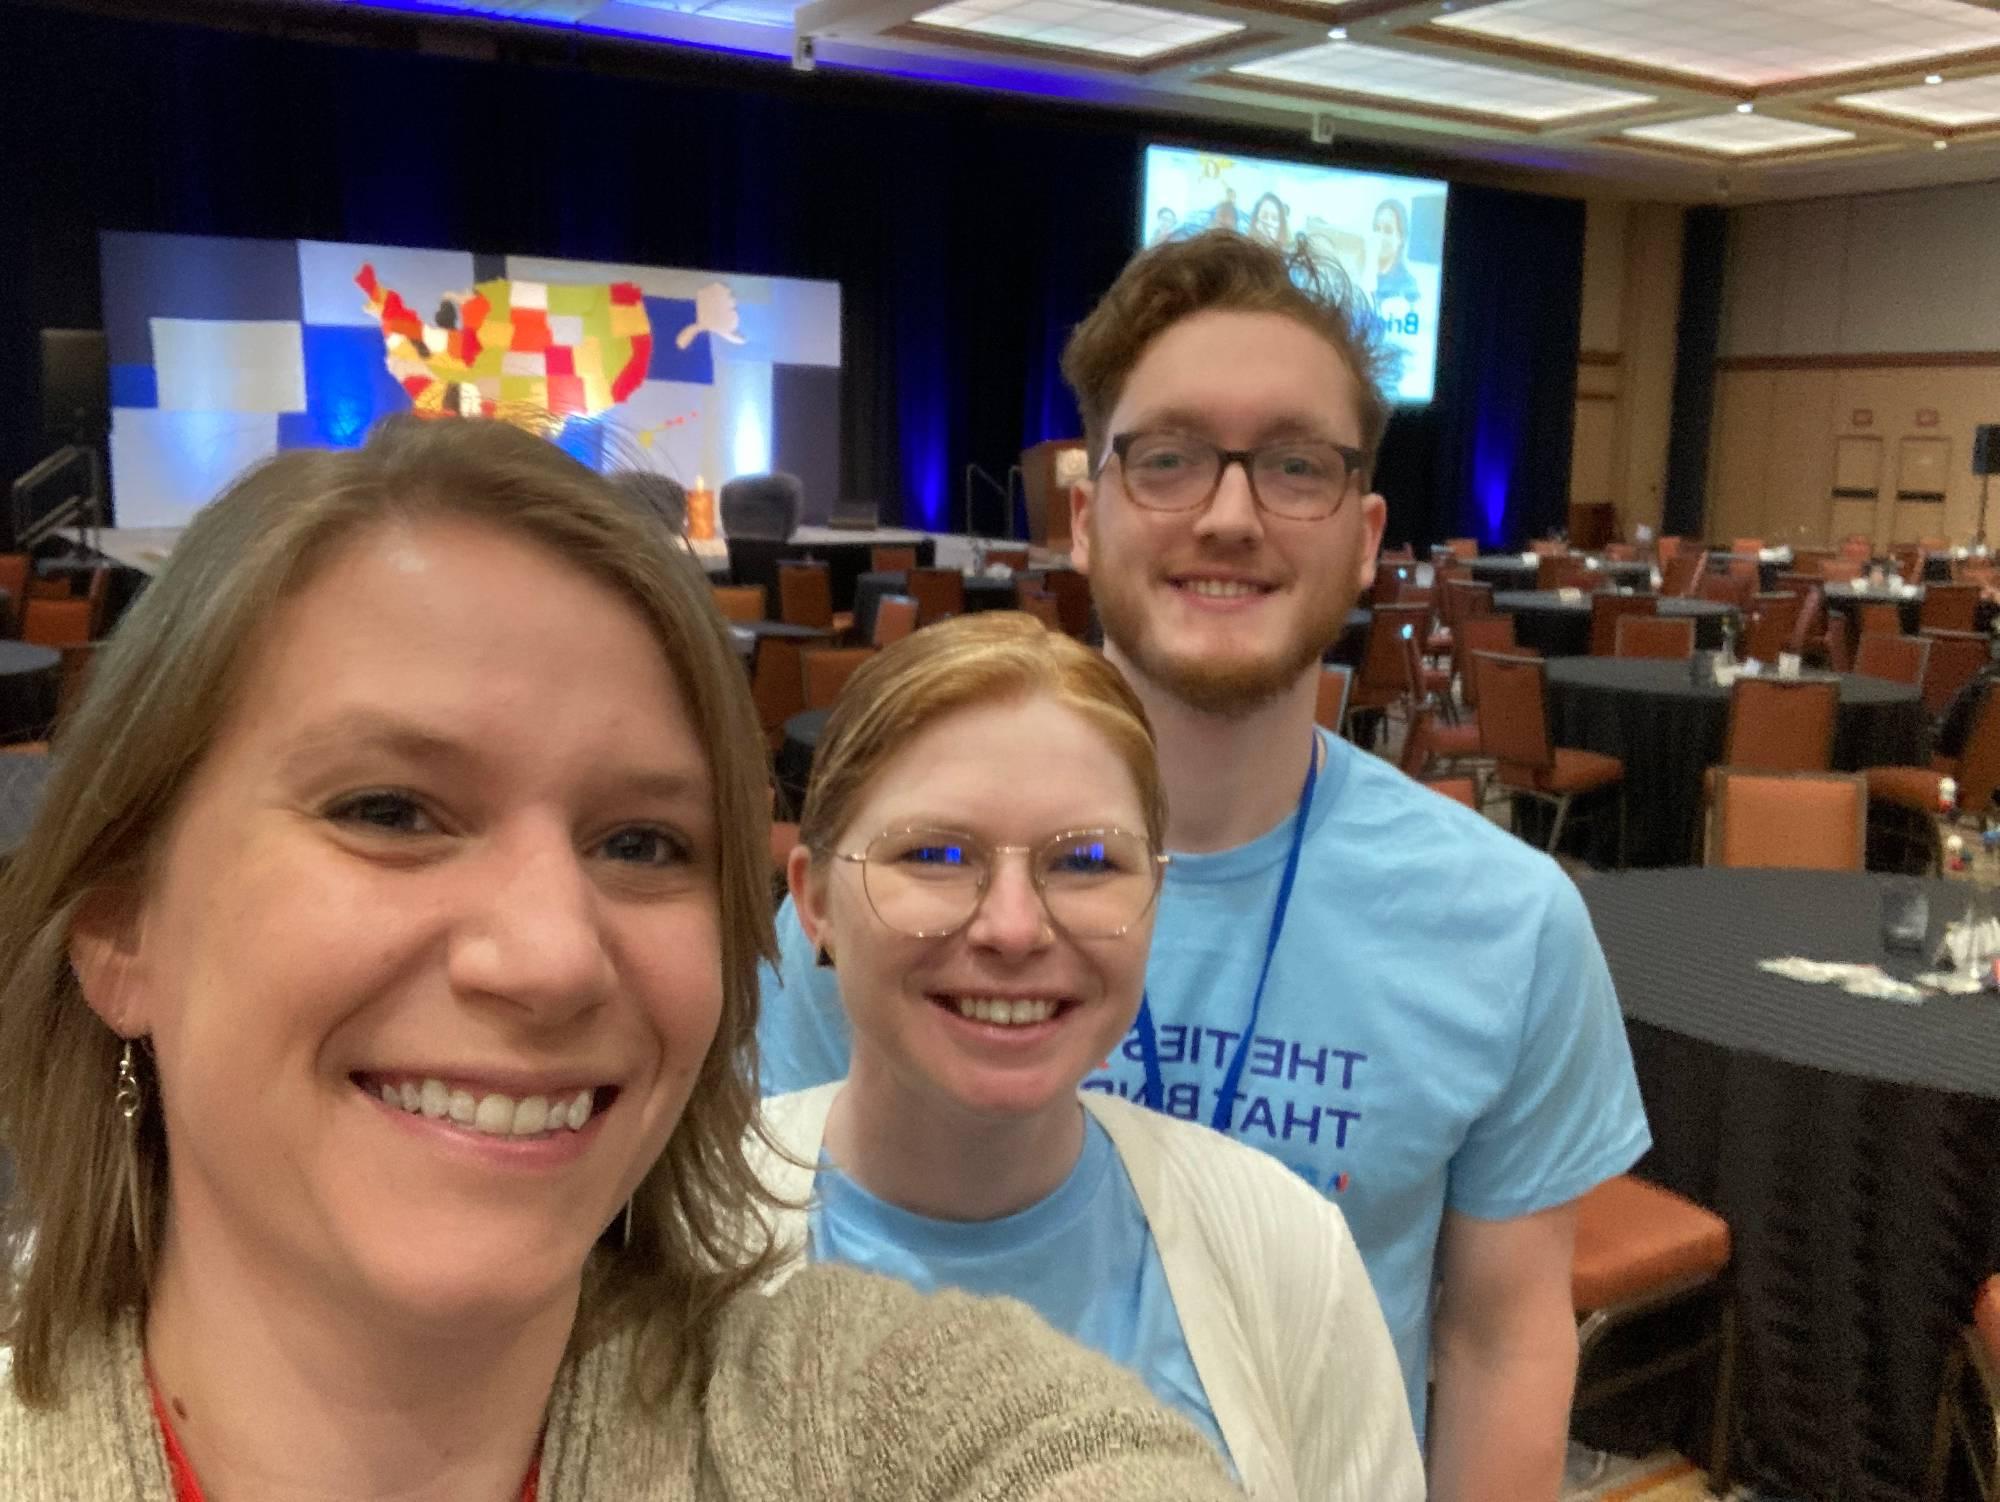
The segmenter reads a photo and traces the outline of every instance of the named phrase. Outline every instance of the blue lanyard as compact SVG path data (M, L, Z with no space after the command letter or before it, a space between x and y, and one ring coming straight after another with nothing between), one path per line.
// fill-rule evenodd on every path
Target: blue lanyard
M1266 982L1285 921L1314 795L1319 753L1319 738L1315 735L1298 806L1293 833L1269 929L1265 951L1248 1018L1226 1072L1210 1124L1217 1130L1225 1130L1259 1017ZM1164 1110L1164 1084L1159 1063L1157 1038L1148 995L1143 993L1135 1024L1139 1035L1145 1078L1141 1102L1153 1110Z

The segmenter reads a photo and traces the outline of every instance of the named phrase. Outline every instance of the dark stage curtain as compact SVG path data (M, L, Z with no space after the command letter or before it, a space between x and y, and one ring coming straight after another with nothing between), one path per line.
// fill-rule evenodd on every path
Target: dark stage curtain
M1184 129L1130 115L722 61L650 50L642 73L512 61L480 61L16 7L0 9L0 53L10 58L0 112L0 479L40 457L37 329L100 324L97 231L114 229L439 246L838 280L844 307L841 499L876 501L885 520L961 528L968 463L1002 476L1026 444L1079 429L1055 362L1065 336L1130 255L1136 231L1143 142ZM1424 542L1464 529L1512 542L1558 520L1567 483L1580 276L1581 206L1525 195L1456 187L1451 201L1439 401L1396 418L1379 467L1395 537ZM1507 475L1503 513L1470 491L1496 472ZM1264 137L1261 155L1303 154Z
M1666 486L1661 530L1667 535L1699 538L1705 535L1705 491L1714 400L1715 362L1719 343L1727 237L1727 213L1718 207L1704 206L1690 209L1685 219L1682 280Z

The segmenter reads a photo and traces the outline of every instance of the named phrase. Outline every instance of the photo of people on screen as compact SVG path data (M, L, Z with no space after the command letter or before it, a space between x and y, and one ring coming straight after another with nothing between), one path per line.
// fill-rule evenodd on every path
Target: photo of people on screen
M1289 253L1304 252L1322 267L1333 267L1372 308L1400 363L1394 385L1398 401L1419 402L1430 399L1435 377L1437 328L1444 274L1444 234L1449 186L1445 182L1301 161L1269 160L1193 148L1152 145L1146 149L1143 190L1135 239L1148 246L1217 229L1239 233Z
M1251 236L1279 248L1286 248L1290 242L1290 212L1286 205L1275 193L1265 192L1256 201L1252 208L1249 232Z
M1408 211L1402 200L1391 198L1382 201L1375 210L1372 227L1373 296L1379 310L1397 317L1418 301L1421 294L1418 282L1406 263L1405 252L1409 240ZM1385 306L1392 302L1402 304L1397 307Z

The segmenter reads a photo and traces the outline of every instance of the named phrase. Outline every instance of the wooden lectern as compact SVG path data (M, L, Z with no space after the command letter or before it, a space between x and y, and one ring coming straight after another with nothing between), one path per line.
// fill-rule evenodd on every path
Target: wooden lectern
M1025 448L1020 459L1026 503L1029 537L1031 544L1060 552L1070 550L1070 488L1088 478L1088 453L1081 439L1052 439Z

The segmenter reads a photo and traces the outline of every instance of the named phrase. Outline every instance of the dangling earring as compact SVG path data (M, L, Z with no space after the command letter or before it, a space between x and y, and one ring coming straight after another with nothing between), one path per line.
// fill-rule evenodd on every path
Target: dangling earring
M815 956L815 963L818 968L833 968L833 959L826 945L822 942L816 947Z
M632 1242L632 1233L634 1212L633 1207L633 1198L628 1198L622 1214L621 1249L630 1251Z
M124 1191L135 1248L143 1271L149 1276L151 1267L150 1242L141 1205L141 1177L137 1146L139 1118L144 1102L134 1062L134 1044L129 1040L124 1043L118 1068L113 1104L124 1122Z

